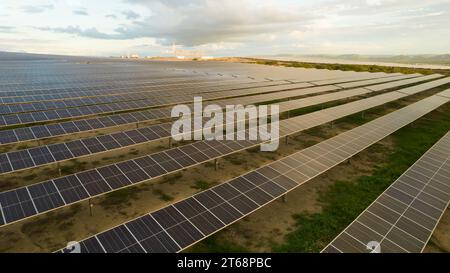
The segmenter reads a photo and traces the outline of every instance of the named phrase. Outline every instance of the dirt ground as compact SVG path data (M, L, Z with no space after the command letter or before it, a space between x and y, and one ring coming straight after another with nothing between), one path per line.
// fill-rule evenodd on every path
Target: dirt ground
M433 253L442 253L440 252L446 253L450 252L450 208L448 207L441 220L435 230L429 242L424 250L424 252L428 253L432 252Z
M327 188L337 181L347 180L362 175L370 175L372 170L379 164L385 161L389 153L377 153L378 149L369 149L352 158L349 163L343 163L322 175L310 181L288 194L286 202L282 200L277 200L255 212L228 228L218 234L218 241L224 240L235 245L243 246L251 252L270 252L273 245L282 243L286 234L294 229L295 221L293 215L304 212L314 213L321 211L321 204L317 201L318 193ZM389 151L392 146L392 142L389 137L381 142L382 147Z
M170 175L152 182L120 191L120 194L112 194L94 199L93 216L89 215L89 207L87 202L61 209L2 228L0 239L1 252L52 251L64 246L67 241L78 240L148 212L155 210L175 201L185 198L199 191L198 184L206 184L210 186L227 180L256 168L276 159L301 149L320 140L318 137L302 134L300 138L292 139L288 145L281 145L279 150L275 153L260 153L259 149L246 151L223 158L220 162L220 170L215 172L213 163L206 163L178 173ZM204 181L204 177L208 177L208 181Z

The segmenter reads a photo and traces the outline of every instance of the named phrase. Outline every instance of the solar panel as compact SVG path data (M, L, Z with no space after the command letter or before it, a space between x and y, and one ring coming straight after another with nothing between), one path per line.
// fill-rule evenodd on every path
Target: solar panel
M127 124L127 121L121 117L125 115L130 115L136 118L136 120L132 122L141 121L145 121L159 119L170 118L170 109L166 108L162 109L153 109L140 112L121 114L105 117L87 119L86 121L92 126L94 123L98 125L94 129L104 128L126 124ZM336 90L334 87L320 86L322 87L309 88L298 90L279 92L275 94L266 94L237 98L229 99L218 101L212 101L212 103L216 103L221 105L234 104L253 104L276 99L280 99L317 93ZM53 137L80 132L84 132L77 127L78 121L66 122L58 124L44 125L39 125L46 127ZM439 86L450 82L450 78L444 78L444 79L418 85L413 89L409 87L406 91L411 90L408 92L419 92L426 89ZM0 145L18 142L16 129L12 130L0 131ZM363 94L362 89L355 89ZM344 93L335 93L338 94L345 94L345 90ZM31 126L32 131L35 126Z
M374 91L379 91L384 89L388 89L397 87L401 86L398 84L411 84L416 83L420 81L430 80L434 79L439 78L442 76L438 74L433 74L431 75L425 76L423 77L410 79L401 81L385 83L366 87L366 88L371 90ZM441 82L437 80L429 83L430 88L435 87L434 84L438 84ZM408 92L408 90L414 90L414 86L407 90L404 92ZM445 82L445 78L440 80L443 82Z
M355 77L343 79L344 78L335 78L322 80L314 81L310 81L310 83L317 85L325 85L342 83L353 82L369 80L375 78L386 78L386 80L391 77L395 77L401 75L400 73L392 73L388 74L381 74L372 78L367 78Z
M82 246L89 242L98 246L92 249L82 248L84 252L163 252L178 252L201 240L224 227L233 223L259 208L268 204L282 195L310 180L363 150L406 125L435 109L449 100L437 96L433 96L391 113L327 140L274 162L270 164L188 198L103 232L81 241ZM326 158L330 162L329 166L321 166L319 162ZM352 149L356 140L361 144L357 149ZM303 178L291 174L293 171L303 174ZM139 229L129 229L137 223L141 224ZM116 248L104 247L111 245L120 246ZM163 241L158 240L163 236L167 239ZM155 228L147 227L146 222ZM327 151L320 154L315 151ZM125 240L131 237L135 240ZM297 163L292 165L289 161ZM343 150L346 155L341 155Z
M120 148L128 147L150 141L171 137L170 127L172 123L154 125L149 127L106 135L68 142L66 145L69 152L61 156L61 151L54 149L50 150L49 155L44 157L37 153L37 149L31 149L30 153L34 163L33 165L15 165L12 170L6 169L4 171L17 171L26 168L40 166L58 161L84 156L92 155L98 153ZM357 89L346 90L339 92L278 103L282 112L309 106L316 104L363 94L370 92L365 89L361 88ZM353 107L357 110L372 104L365 104L369 101L363 100L345 106L340 108L333 108L333 112L342 112L343 115L348 115L348 107ZM384 94L378 97L384 99L383 101L394 100L406 96L406 94L411 93L409 88L405 88L408 92L399 91L401 92L393 92ZM290 126L281 129L286 133L293 132L299 129ZM189 157L178 159L183 161L183 165L189 166L192 163ZM221 147L219 151L222 154L226 154L225 147ZM416 92L425 90L423 88L415 88ZM377 103L373 106L378 105L376 100L368 100ZM45 151L47 146L42 146ZM57 154L52 156L53 151ZM440 80L439 83L446 83ZM326 110L320 113L327 113Z
M171 109L167 108L162 109L153 109L140 113L139 112L114 115L107 117L96 118L85 120L81 120L65 122L59 124L45 125L39 125L40 129L43 126L47 126L52 137L62 135L88 131L95 129L117 126L142 121L147 121L155 119L161 119L170 118ZM289 91L277 93L280 99L290 97L317 93L336 90L336 87L328 86L318 87L303 89L296 91ZM29 134L16 140L8 135L4 136L0 134L0 144L7 144L19 141L25 141L33 139L37 139L37 137ZM247 101L250 103L274 99L277 95L264 94L266 95L258 95L242 98L239 103ZM236 99L223 100L223 103L231 103L236 102ZM43 120L48 118L42 113L37 112L32 115L41 114L43 115ZM16 135L23 133L18 129L14 129ZM95 123L97 125L95 128L91 125ZM35 126L29 128L33 131Z
M188 145L200 151L208 158L204 161L197 161L196 156L187 156L180 148L176 148L142 157L139 159L126 161L115 164L134 184L172 172L180 170L189 166L202 163L215 158L223 156L229 153L241 151L259 145L261 141L200 141ZM364 103L357 101L285 120L280 121L280 125L286 124L280 132L281 137L326 123L339 118L376 106L381 105L393 99L383 94L378 96L363 99ZM114 188L95 169L89 171L73 175L77 177L91 197L109 192ZM403 126L402 122L406 122L404 118L398 120L389 120L390 127L383 126L377 134L369 136L364 135L365 139L360 139L359 145L352 144L334 150L333 156L337 156L336 160L344 158L359 150L366 141L377 138L383 130L388 130L395 126ZM426 113L450 100L441 96L435 95L409 107L402 108L399 112L413 117L420 113ZM325 165L314 161L309 161L302 171L301 175L310 178L314 177L318 171L322 171L336 163L332 161ZM306 150L305 155L310 158L324 154L328 151L319 146ZM238 148L232 149L227 143L239 142ZM265 198L256 190L253 194L260 196L261 203ZM282 161L286 168L290 168L292 164ZM145 162L145 166L140 167L139 162ZM158 167L154 171L152 164ZM334 159L326 157L325 161ZM57 187L58 181L53 180ZM353 137L358 140L358 134ZM20 207L20 202L14 205ZM343 108L348 112L342 112ZM397 93L402 96L406 94ZM296 175L297 180L300 175Z
M241 87L270 84L270 82L266 80L260 82L247 78L243 79L218 77L202 79L202 77L196 77L187 81L175 81L172 79L163 83L142 81L136 82L116 82L111 86L91 86L84 88L84 91L76 90L77 92L66 87L58 88L48 88L38 91L27 91L0 92L0 103L6 104L23 103L27 103L35 101L47 101L68 99L90 97L89 99L94 100L99 96L122 95L126 95L138 93L144 93L158 91L164 88L169 91L174 91L188 87L217 86L224 86L232 84L237 84Z
M178 94L175 96L166 98L162 96L157 96L150 99L147 98L131 97L134 101L127 101L123 98L119 98L116 102L109 102L112 104L104 104L100 106L94 105L72 105L80 107L74 108L68 108L69 116L62 117L58 115L58 110L49 110L57 108L54 102L46 102L42 108L34 109L35 111L44 110L43 112L47 118L46 121L57 120L72 117L72 118L92 115L102 113L109 113L117 111L123 111L137 109L181 103L192 102L192 94L199 92L198 89L193 89L194 93L190 94L185 89L183 94ZM243 92L249 94L273 92L290 89L303 88L312 86L312 84L302 82L282 85L268 86L257 88L241 90L232 90L225 92L212 92L206 88L202 98L208 100L237 96L241 96ZM12 109L10 105L0 106L0 114L9 114L0 118L0 125L3 124L7 126L30 123L39 121L34 118L34 114L24 113L24 109L21 109L22 105L16 105L16 110ZM20 118L27 115L27 122L22 122ZM411 77L411 75L403 75L396 77L389 78ZM380 79L376 82L383 82L383 79ZM101 106L106 107L105 109L100 109ZM66 104L65 107L71 107ZM40 101L38 105L42 104ZM102 103L108 103L107 101Z
M105 93L99 97L79 98L75 98L68 100L60 101L39 101L23 103L15 105L13 104L0 104L0 114L11 114L25 112L41 111L53 109L67 108L84 106L98 104L104 104L125 101L152 99L157 99L163 97L171 97L190 94L190 95L213 92L223 92L230 90L250 88L270 86L284 84L288 83L284 81L272 82L267 81L261 82L252 81L249 84L247 80L242 86L238 80L232 80L235 82L228 82L224 81L213 85L199 85L195 87L183 86L177 89L168 89L163 87L153 90L147 90L125 95L112 95L108 90L104 90ZM125 89L128 93L131 89Z
M198 88L192 89L192 93L184 89L180 93L170 97L163 97L168 95L165 93L149 97L145 96L141 99L138 95L128 99L119 97L113 102L101 101L102 105L90 105L94 102L90 102L82 103L87 99L77 99L81 102L72 106L64 104L63 107L57 107L56 103L50 102L43 103L39 102L30 104L40 106L35 106L31 109L32 113L21 113L26 112L22 104L18 105L8 105L0 106L0 113L5 120L6 125L21 124L26 124L26 122L20 122L22 117L27 117L26 121L30 123L34 122L34 112L41 111L46 115L48 121L62 119L68 117L59 117L57 108L67 108L71 118L93 115L94 114L106 113L153 107L158 107L181 103L192 102L193 95L201 95L206 100L231 97L238 95L249 94L273 92L292 89L310 87L314 85L305 83L299 83L295 84L282 84L270 86L265 86L254 88L242 89L220 90L220 92L211 92L212 88L205 88L203 94ZM98 107L104 107L103 109Z
M339 84L335 84L343 88L351 88L358 87L375 84L394 81L407 79L414 78L415 78L421 75L419 74L411 74L407 75L400 75L392 77L376 79L354 82L350 82Z
M450 199L450 132L443 137L385 191L353 222L326 247L322 252L372 252L372 248L368 247L368 242L377 242L378 252L422 252L449 203Z

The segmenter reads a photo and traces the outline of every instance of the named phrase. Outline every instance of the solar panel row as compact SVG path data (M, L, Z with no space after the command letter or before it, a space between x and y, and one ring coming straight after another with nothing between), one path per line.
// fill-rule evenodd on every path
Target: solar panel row
M319 175L356 154L413 121L430 112L448 101L439 96L432 96L332 138L306 149L269 164L263 167L176 203L113 228L86 239L80 242L81 252L88 253L121 252L145 252L149 253L170 252L178 252L233 223L315 177Z
M373 79L366 81L365 80L366 85L371 85L376 84L393 81L397 80L401 80L413 78L420 76L422 75L418 74L410 74L408 75L401 75L392 77L385 79ZM347 82L349 83L336 84L339 86L343 88L352 88L361 86L359 82Z
M164 123L143 128L78 140L68 142L49 145L1 154L0 155L0 173L6 173L44 165L71 159L100 153L140 144L147 142L161 139L171 137L171 123ZM371 92L367 89L362 88L358 88L312 97L278 103L281 112L284 112L321 103L364 94ZM264 96L267 101L275 99L282 99L279 95L267 94L254 97L257 100ZM236 103L249 104L258 102L249 98L231 99L236 101ZM221 106L229 105L231 100L220 102ZM425 91L425 88L414 88L415 92ZM411 93L410 88L404 88L405 92L398 90L403 93ZM398 94L394 93L391 98L397 98L402 97ZM446 83L441 80L440 82Z
M116 87L112 88L106 87L101 87L99 91L77 91L70 93L63 93L61 94L53 93L41 95L13 97L6 97L0 98L3 103L3 107L12 104L31 104L39 106L38 102L43 103L57 102L64 101L73 107L87 105L89 98L101 98L100 103L108 103L116 101L120 98L130 100L130 95L137 95L136 99L140 99L151 98L151 96L173 96L177 94L185 94L181 91L186 90L186 94L209 92L241 88L241 89L253 87L274 85L278 84L289 83L286 81L271 81L263 80L259 81L248 79L235 79L233 80L211 81L202 81L194 80L189 83L184 82L178 85L171 84L168 81L166 84L146 85L142 85L130 87L125 86L120 88Z
M154 99L150 99L122 102L117 102L109 104L94 105L72 108L61 109L27 113L22 113L10 115L5 115L0 117L0 126L8 126L25 124L39 122L43 122L87 116L94 115L111 113L123 111L143 109L153 107L183 103L188 103L193 101L192 94L173 97L159 97ZM294 84L254 88L241 90L231 90L224 92L202 93L203 100L210 100L230 97L269 92L274 92L291 89L308 87L313 85L305 83L300 83Z
M147 91L126 94L97 97L80 98L69 100L49 100L36 102L32 102L24 104L8 104L0 105L0 114L7 115L21 113L41 111L79 107L101 104L111 104L117 102L135 101L152 99L153 101L149 103L149 107L156 106L161 106L168 102L164 100L158 103L158 98L170 96L175 97L185 96L194 94L207 93L230 90L241 88L250 88L254 84L250 83L241 87L232 85L232 87L221 87L220 85L214 86L209 85L201 87L200 86L188 88L186 86L177 90L160 90L148 93ZM255 87L262 86L268 86L275 85L275 83L267 82L260 83L254 83ZM395 80L392 78L407 77L411 77L411 75L403 75L400 76L376 80L382 82L388 79ZM359 86L367 85L364 82L373 82L373 80L356 82L352 85ZM430 75L421 78L423 81L441 76L439 75ZM312 86L311 84L303 83L302 87ZM415 82L420 81L420 79L413 79ZM402 86L402 81L397 84ZM267 91L261 90L262 93ZM286 82L280 82L281 84Z
M267 80L263 81L252 80L248 78L244 79L238 79L234 78L228 79L203 79L195 78L188 81L186 80L179 83L169 81L165 83L158 82L156 83L150 82L122 84L98 86L80 87L76 87L60 89L46 89L39 92L39 94L33 95L20 95L20 92L10 92L10 96L0 92L0 102L3 104L30 103L30 102L43 101L63 100L87 97L107 96L116 95L123 95L136 93L155 92L162 89L171 90L177 90L183 88L189 88L199 86L215 86L228 85L232 83L240 84L262 82L268 82Z
M79 88L83 89L88 88L87 90L100 90L104 88L113 88L123 86L123 87L130 86L139 85L143 83L154 84L161 84L165 83L170 84L179 84L193 82L193 78L195 75L195 80L202 81L209 80L222 79L231 77L235 78L237 76L210 74L197 74L187 73L171 75L166 73L162 73L155 75L149 79L148 72L139 77L129 77L131 76L122 77L115 75L105 78L102 77L89 80L82 78L81 80L73 81L64 81L62 76L57 76L49 80L49 82L33 82L33 80L27 79L20 83L13 84L9 83L4 84L0 84L0 96L24 96L48 94L58 92L74 92Z
M8 74L4 82L0 80L0 87L5 87L5 92L16 91L37 91L47 89L66 87L80 87L97 86L113 84L147 82L152 83L164 82L168 80L172 83L188 81L193 77L197 77L200 79L205 79L224 78L216 73L212 73L208 75L203 73L196 73L192 70L179 71L171 70L158 70L146 71L130 70L127 68L118 72L108 72L105 74L100 74L95 71L90 70L85 73L80 73L80 71L74 71L68 70L61 74L54 73L54 71L48 72L52 75L26 75L22 78L17 78L15 83L8 82L13 75L7 72L1 75ZM27 73L19 70L11 73L16 75L19 74L23 75ZM221 74L226 77L234 76L227 73ZM65 69L68 67L58 68L58 70Z
M399 82L387 82L389 83L380 84L372 86L368 86L367 88L373 91L379 91L385 89L389 89L399 87ZM404 85L409 84L413 84L417 82L414 78L413 79L409 79L405 80L402 81ZM428 79L434 79L442 77L442 75L436 74L431 74L433 75L424 76ZM411 87L414 88L414 87L415 86Z
M378 252L421 252L424 248L448 205L450 200L450 131L428 151L384 192L353 222L326 247L322 252L370 252L374 250L366 245L370 242L377 242Z
M23 128L0 131L0 145L59 136L118 126L133 123L170 118L170 109L163 108L161 109L154 109L114 115L97 118L64 122L48 125L39 125ZM291 97L317 93L336 90L333 86L322 86L324 87L308 88L296 91L295 90L276 93L278 99L282 99ZM432 88L443 85L450 82L450 78L445 78L433 81L404 89L404 93L413 92L416 90L426 90L423 88ZM232 104L245 104L250 97L250 96L237 99L220 100L224 103L221 105ZM273 97L264 93L263 95L254 95L255 100L247 103L256 103L270 100ZM211 101L211 103L220 104L220 101Z
M87 92L77 92L77 97L83 97L84 94L87 97L68 100L63 101L61 95L52 93L50 94L31 97L18 97L0 98L0 102L5 104L0 106L0 114L9 114L57 109L83 106L97 104L104 104L122 101L129 101L142 100L161 96L165 97L169 95L176 96L190 94L196 94L205 92L222 91L228 90L228 87L221 87L222 84L227 86L227 83L224 79L221 84L209 85L205 86L194 83L195 86L189 87L185 85L177 89L159 86L155 87L149 86L132 89L126 88L120 89L125 91L118 91L114 96L114 90L104 88L94 93L101 93L103 97L94 97ZM257 83L254 81L249 83L248 80L235 80L235 84L241 83L243 86L237 86L232 88L248 88L252 87L276 85L277 82L261 82ZM439 75L432 75L422 78L425 80L439 77ZM379 80L386 81L398 77L391 77ZM364 85L364 81L361 81L356 85L360 86ZM14 105L18 103L27 103L24 105ZM233 84L233 82L229 82L228 84ZM403 84L400 81L398 85ZM280 84L285 82L281 81Z
M115 72L108 71L104 73L100 73L91 67L87 69L86 73L82 73L78 70L70 70L70 67L59 67L55 70L49 71L47 76L40 73L35 75L30 75L29 71L25 71L21 69L15 71L11 71L11 65L6 65L9 66L7 70L2 70L0 81L0 92L7 92L36 91L48 89L70 87L86 87L94 85L104 85L128 82L130 83L142 81L149 82L163 82L169 80L172 82L181 82L189 79L193 76L200 78L218 78L224 76L235 76L228 73L221 73L220 75L216 73L196 73L192 70L172 70L168 69L162 70L158 69L148 70L143 69L145 66L138 66L137 69L130 69L130 66ZM41 70L45 70L50 65L46 64ZM63 70L63 73L56 73ZM100 68L105 69L105 66Z
M161 108L113 115L83 120L78 120L46 125L40 125L8 130L0 131L0 144L8 144L16 142L26 141L58 136L117 126L134 123L171 118L171 108ZM230 99L225 99L218 101L211 101L211 103L224 105L229 104L241 104L261 102L276 99L280 99L292 97L337 90L339 88L332 86L322 86L316 87L279 92L272 94L267 94L248 96Z
M122 148L129 147L147 142L172 137L171 132L172 122L167 123L158 124L147 127L104 135L98 137L94 137L48 145L0 154L0 173L6 173L44 165L71 159L110 151ZM368 89L359 88L328 94L283 102L278 103L280 109L280 113L325 102L370 93ZM274 95L259 95L266 96L266 100L280 99L280 96ZM240 97L238 103L248 104L253 102ZM229 103L222 102L223 106Z
M88 198L107 193L120 188L130 186L157 177L202 163L261 144L261 141L199 141L194 143L135 159L63 177L22 188L0 193L0 202L2 206L3 216L6 224L13 222L69 204L81 201ZM279 125L281 137L293 134L378 105L406 96L398 91L385 94L296 117L280 121ZM27 196L29 202L35 204L34 199L41 199L45 206L29 210L23 207L23 201L13 197L18 196L17 192L32 187L43 187L43 185L53 185L55 191L47 195ZM448 99L438 96L434 96L426 101L430 105L429 100L445 103ZM61 203L53 203L47 199L57 195L61 198Z
M55 109L61 109L88 106L98 104L112 104L117 102L136 101L147 101L150 106L165 102L166 101L159 102L159 99L163 98L183 96L186 97L189 95L219 92L224 92L232 90L254 88L259 87L263 88L266 87L286 84L287 86L288 83L284 81L273 82L269 81L259 82L255 81L251 82L245 81L237 81L222 85L199 85L190 87L186 86L181 88L172 89L168 88L159 88L153 91L144 90L147 88L141 88L145 91L135 93L121 94L106 96L98 96L92 97L61 100L50 100L18 104L6 104L0 105L0 114L4 115L27 112L34 112ZM304 84L310 86L312 85Z
M340 78L332 79L328 79L316 81L309 81L312 83L318 85L323 85L334 84L343 83L360 81L365 80L369 80L366 78L367 79L362 79L359 77L353 77L355 78L350 78L346 80L338 79ZM377 77L372 77L375 78L388 78L397 76L402 75L399 73L389 73L391 74L381 75Z

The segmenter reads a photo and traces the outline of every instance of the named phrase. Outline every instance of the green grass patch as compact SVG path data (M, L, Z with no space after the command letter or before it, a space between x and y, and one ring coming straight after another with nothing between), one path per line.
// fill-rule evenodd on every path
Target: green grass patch
M137 150L132 150L132 151L128 153L131 155L138 155L139 153L139 151Z
M227 241L219 240L215 234L209 237L191 247L187 252L202 253L244 253L251 252L245 248L245 247L228 242Z
M130 200L136 198L139 191L139 190L135 188L129 187L106 194L104 200L103 200L98 204L101 206L106 209L109 208L116 206L119 206L127 204Z
M70 165L64 165L60 167L62 176L63 175L65 175L82 171L84 170L87 164L86 162L81 162L75 159L69 161Z
M170 184L174 184L175 182L183 177L183 173L179 172L176 172L176 173L164 176L161 182L161 184L169 183Z
M320 69L335 70L346 71L365 72L369 72L376 73L374 72L395 73L409 74L420 73L426 75L438 73L446 75L450 75L450 70L430 69L399 67L373 65L344 64L311 63L305 62L287 61L267 60L255 59L247 58L253 61L257 64L279 66L294 67L307 68Z
M157 195L161 200L166 201L172 201L174 198L171 196L163 192L162 190L158 189L154 189L153 192L153 194Z
M38 176L35 174L32 174L25 176L24 179L25 180L29 181L34 179Z
M246 159L238 156L236 155L230 155L226 157L225 156L225 161L226 160L232 164L235 165L241 165L245 163L246 161Z
M217 183L210 183L206 181L202 180L196 180L195 183L191 188L196 189L200 191L202 191L208 189L216 184Z
M73 205L67 210L63 212L57 212L59 213L51 212L47 213L47 215L42 216L38 218L31 222L25 222L21 227L20 231L30 237L37 237L41 236L47 232L49 227L50 226L54 225L58 226L62 225L71 226L73 221L72 217L81 211L82 205L78 203Z

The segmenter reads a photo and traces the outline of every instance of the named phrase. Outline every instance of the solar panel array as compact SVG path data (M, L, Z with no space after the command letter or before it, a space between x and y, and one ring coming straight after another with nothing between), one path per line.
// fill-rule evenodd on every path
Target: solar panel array
M147 110L107 116L82 120L71 121L46 125L39 125L15 129L0 131L0 145L59 136L118 126L134 123L170 118L171 109L167 108L159 108ZM215 101L211 101L211 103L224 105L231 104L257 103L277 99L283 99L291 97L307 95L322 92L338 90L337 87L327 85L318 87L306 88L298 90L283 91L272 94L254 95L253 99L249 96L236 99L224 99ZM427 83L430 88L447 83L449 81L448 77L440 80ZM416 86L420 89L423 84Z
M412 74L408 75L401 75L393 77L388 78L376 79L369 80L365 81L365 84L368 85L376 84L393 81L397 80L401 80L413 78L420 76L420 74ZM338 84L337 85L343 88L352 88L362 86L360 85L361 83L357 81L355 82L350 82L346 83Z
M149 98L134 99L135 96L130 96L130 101L124 101L121 97L118 102L105 102L109 99L95 98L78 99L84 102L90 105L76 107L73 103L68 105L69 101L50 101L25 104L9 105L0 106L0 114L4 114L0 118L0 126L9 126L32 123L43 122L81 117L140 109L191 102L193 94L197 94L197 88L193 88L191 94L186 90L175 96L168 97L160 96ZM260 93L280 91L289 89L302 88L313 86L312 84L301 82L278 86L259 87L254 89L238 90L234 89L220 92L207 92L211 89L207 87L204 91L209 93L202 93L203 100L208 100L253 94ZM356 82L352 87L357 86L363 86L375 82L372 80ZM403 75L396 78L406 78L411 77L411 75ZM376 83L386 81L384 78L376 81Z
M154 87L152 84L153 90L149 87L139 87L144 91L122 94L110 95L108 91L101 89L106 93L101 96L96 96L59 100L46 100L24 103L20 103L4 104L0 105L0 114L5 115L28 112L35 112L49 110L69 108L101 104L109 104L117 102L133 101L163 98L206 93L221 92L229 90L241 89L289 84L287 81L253 81L251 82L234 79L227 82L225 81L220 84L216 83L201 84L197 83L189 85L184 83L181 87L173 88L166 85L165 87ZM311 84L298 83L302 85L312 86ZM128 87L126 90L131 91Z
M316 81L310 81L312 84L319 85L338 84L341 83L353 82L369 80L369 79L362 78L358 77L350 77L346 79L338 78L328 79ZM402 74L398 73L392 73L384 76L374 77L372 78L388 78L398 76Z
M141 144L147 142L161 139L171 137L171 130L172 122L152 126L105 135L66 142L42 146L0 154L0 173L6 173L44 165L71 159L100 153ZM333 93L310 97L278 103L281 112L284 112L329 101L336 100L369 93L371 90L360 88ZM267 94L251 97L240 98L218 102L221 106L237 104L253 104L258 102L262 99L269 101L284 98L277 94ZM437 86L438 83L444 84L450 82L450 77L446 81L440 80L432 86ZM424 88L415 88L416 92L428 90ZM398 91L407 93L410 92L408 88Z
M408 79L400 81L389 82L372 86L368 86L367 88L373 91L379 91L385 89L395 88L400 86L409 84L413 84L417 83L417 78L412 78L414 79ZM433 74L426 76L422 77L422 79L425 79L430 80L435 79L441 77L441 75L437 74Z
M273 85L287 83L283 81L275 82L259 82L247 80L240 80L233 78L228 80L224 79L204 83L203 85L199 84L199 80L192 80L192 83L183 82L183 86L174 88L168 82L156 85L152 84L139 84L139 86L133 88L126 85L123 88L119 83L115 88L113 85L96 87L96 91L88 91L78 90L75 92L66 93L66 96L62 96L61 90L47 90L48 94L40 94L37 96L17 96L17 92L15 97L0 97L0 101L4 105L0 105L0 114L8 114L24 112L41 111L52 109L75 107L97 104L110 103L118 101L126 101L139 100L161 96L167 96L169 90L169 96L175 96L193 93L200 93L201 87L207 86L207 90L204 92L223 91L231 87L220 87L221 85L238 84L242 84L233 88L247 88L268 85ZM398 77L383 78L379 81L395 80ZM67 100L69 97L67 95L77 96L78 99ZM4 104L18 104L26 103L25 105L9 106ZM356 83L357 86L361 86L361 83ZM1 91L0 96L5 96ZM433 74L434 78L439 76ZM90 97L88 98L78 98L80 97Z
M113 191L125 187L190 167L233 153L254 147L263 142L258 140L256 141L201 141L142 157L71 175L36 184L22 188L0 193L0 202L5 220L4 224L10 223L60 207ZM280 130L279 134L281 138L346 116L408 96L402 92L392 92L345 104L315 112L280 121L279 126ZM14 164L20 167L33 162L24 163L24 159L28 156L23 153L14 158ZM29 204L35 203L46 204L27 208L23 208L24 200L28 200ZM39 190L39 194L33 196L34 188L42 189L44 187L48 187L47 191ZM25 199L13 198L22 194ZM51 200L58 197L59 203ZM59 150L64 153L68 153L60 147ZM443 101L448 101L442 97L438 97ZM3 170L9 165L2 165ZM45 160L44 156L39 158Z
M204 84L216 82L220 84L223 80L225 84L229 81L234 80L251 82L256 80L246 77L237 78L230 75L208 75L204 74L200 75L190 75L186 73L172 76L154 75L149 78L149 76L129 78L128 74L125 78L112 78L105 79L101 77L95 81L60 82L62 78L58 78L58 82L50 85L42 84L29 84L25 85L11 84L0 84L1 89L0 93L3 98L9 97L14 98L48 95L68 95L68 98L78 97L84 97L101 95L105 95L108 91L126 93L129 87L132 91L134 87L147 86L151 90L157 87L167 87L165 86L176 87L185 84L189 86L194 84ZM20 102L27 102L25 101L17 101Z
M55 110L50 110L35 112L6 115L1 116L0 121L0 126L8 126L38 122L42 122L73 118L110 113L147 108L184 103L193 102L193 94L182 94L172 97L164 97L160 96L150 99L146 99L111 103L67 108L62 108ZM290 89L301 88L312 86L311 84L305 83L299 83L297 84L292 84L276 86L262 87L251 89L240 90L236 89L220 92L202 93L203 100L208 100L238 96L246 94L248 95L257 93L272 92ZM60 102L44 102L41 104L55 104L62 103L66 103L62 101ZM22 108L27 105L34 105L32 104L20 104L13 107ZM9 109L13 108L12 104L6 106ZM97 98L88 100L100 100Z
M430 149L383 193L353 222L326 247L322 252L370 252L374 250L366 245L370 242L377 242L378 252L422 252L430 238L439 221L449 204L450 198L450 131Z
M340 163L363 150L399 129L449 101L438 96L432 96L332 138L243 175L183 200L81 241L80 245L82 253L129 252L145 252L149 253L172 252L178 252L242 218Z
M186 79L182 78L179 80L173 78L162 81L150 80L152 81L126 82L121 81L115 82L113 81L106 84L97 84L93 85L68 87L54 88L47 88L39 90L21 91L6 91L0 92L0 99L3 104L26 103L37 101L47 101L68 99L88 97L107 96L122 94L149 92L155 92L164 89L174 90L186 87L210 85L212 86L221 85L229 85L230 82L243 84L261 82L270 82L267 80L258 81L250 78L238 79L232 77L228 78L223 76L205 78L197 77L193 79ZM274 83L284 81L271 81Z
M50 137L60 136L70 134L83 132L141 122L145 122L171 118L171 108L157 108L147 110L107 116L83 120L78 120L52 124L48 125L40 125L27 127L16 129L0 131L0 144L8 144L16 142L35 140ZM333 86L320 86L315 87L286 91L278 92L274 94L266 94L241 97L238 99L226 99L215 101L210 101L210 103L218 104L223 103L229 103L262 102L279 98L286 98L324 92L333 91L341 88Z
M22 55L6 56L0 52L0 123L0 145L47 139L50 144L24 149L25 144L3 147L4 153L0 153L0 175L116 150L171 137L171 105L182 103L192 107L193 96L199 95L210 104L222 106L240 104L244 105L286 100L278 103L282 112L352 97L359 100L295 117L289 116L278 123L281 138L399 99L450 83L450 79L438 75L367 73L278 67L220 62L143 62L101 59L45 56L28 59ZM281 159L186 199L82 241L82 252L178 252L258 209L345 160L398 129L442 105L450 100L449 89L330 139ZM0 192L0 226L4 226L88 199L141 183L260 145L262 140L245 140L205 141L196 142L127 160L25 186L3 185L11 190ZM50 138L89 132L92 136L70 141L63 141ZM392 91L378 95L372 93L387 90ZM242 135L249 133L245 130L236 133ZM357 97L368 94L372 95L366 98ZM104 128L107 134L98 134ZM143 122L153 124L142 127Z
M171 132L172 122L147 126L146 127L88 138L64 142L4 153L0 154L0 173L2 174L63 161L81 157L133 146L148 142L171 137ZM354 89L340 92L336 94L326 94L315 97L294 100L278 103L280 108L280 112L284 112L328 101L370 93L368 89ZM239 98L239 103L245 104L249 104L253 101L246 98ZM271 99L280 98L276 95L270 95Z

